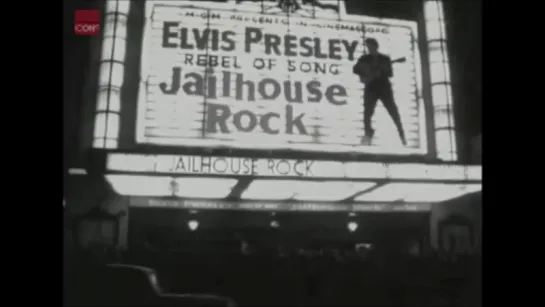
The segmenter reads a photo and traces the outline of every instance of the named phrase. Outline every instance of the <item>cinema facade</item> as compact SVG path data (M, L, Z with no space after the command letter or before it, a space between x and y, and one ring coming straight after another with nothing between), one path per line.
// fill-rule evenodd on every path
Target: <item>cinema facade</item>
M375 239L388 231L408 233L429 245L431 238L438 242L433 212L435 207L481 190L481 166L459 164L451 97L450 76L441 1L422 1L424 19L413 21L386 19L347 14L344 1L310 4L305 1L111 1L104 5L102 35L93 40L96 52L86 101L82 131L82 159L71 168L66 198L68 211L74 216L82 216L95 207L119 216L119 225L112 231L99 234L91 232L78 236L85 241L100 241L99 236L115 236L114 244L121 249L132 248L148 237L146 231L153 228L175 229L181 233L223 233L243 229L280 229L319 238L362 241ZM394 65L393 89L407 135L408 146L402 146L391 120L381 106L377 107L374 122L376 134L372 144L362 145L363 128L362 85L352 73L352 66L364 51L363 37L374 37L380 42L382 52L405 60Z

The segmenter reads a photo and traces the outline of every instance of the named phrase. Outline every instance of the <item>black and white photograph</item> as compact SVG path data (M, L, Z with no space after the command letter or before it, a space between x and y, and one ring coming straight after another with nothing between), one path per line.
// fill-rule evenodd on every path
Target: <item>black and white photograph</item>
M64 3L64 121L63 218L64 306L442 306L481 307L482 219L482 0L466 1L442 0L121 0L77 1Z

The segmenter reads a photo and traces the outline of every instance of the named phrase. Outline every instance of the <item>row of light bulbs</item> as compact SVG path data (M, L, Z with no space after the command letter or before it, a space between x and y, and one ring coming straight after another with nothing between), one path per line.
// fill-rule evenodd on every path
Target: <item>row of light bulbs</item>
M197 219L190 219L187 223L188 227L190 231L195 231L199 228L199 223ZM355 232L358 228L358 223L354 221L349 221L347 224L347 228L349 232ZM274 219L270 222L270 226L273 228L279 228L280 226L279 222L275 219ZM355 214L350 212L349 216L351 217L355 216ZM193 211L189 213L195 214L196 212L197 211ZM276 215L273 211L272 215L273 217Z
M195 231L199 228L199 224L198 220L193 219L188 221L188 227L191 231ZM351 221L347 223L347 227L350 232L355 232L359 226L357 222ZM273 220L269 223L272 228L277 228L280 226L278 222L279 221Z

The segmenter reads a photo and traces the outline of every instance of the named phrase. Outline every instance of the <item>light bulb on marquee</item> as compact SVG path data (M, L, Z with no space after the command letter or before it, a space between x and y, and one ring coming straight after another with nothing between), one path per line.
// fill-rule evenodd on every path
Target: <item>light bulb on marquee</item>
M351 232L355 232L357 230L358 226L359 225L355 222L349 222L347 225L348 230Z
M195 231L197 230L199 226L199 222L196 220L190 220L188 223L188 227L191 231Z

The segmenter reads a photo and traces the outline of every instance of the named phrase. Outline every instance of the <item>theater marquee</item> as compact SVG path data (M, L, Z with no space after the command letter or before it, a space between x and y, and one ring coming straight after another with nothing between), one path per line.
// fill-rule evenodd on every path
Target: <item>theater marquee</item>
M307 160L241 157L232 157L177 155L147 155L124 153L108 153L106 166L107 172L173 175L185 175L189 174L205 176L211 175L216 176L284 177L313 178L381 179L406 180L424 180L440 182L451 181L481 181L481 167L475 166L428 164L359 162L347 162L316 160Z
M138 105L137 141L141 143L176 146L222 147L264 149L283 149L338 152L367 152L397 154L426 153L426 130L420 92L420 66L415 22L389 20L380 22L363 16L358 21L325 19L289 16L284 13L273 15L245 12L261 4L248 2L236 6L239 11L199 8L199 1L188 7L187 1L147 1L147 17L142 47L141 86ZM407 135L408 147L401 145L394 125L381 105L377 110L374 118L376 130L375 142L370 146L360 145L363 134L363 86L352 72L352 67L365 50L361 40L364 33L377 39L381 45L381 50L392 58L406 57L407 62L394 64L393 87Z
M243 157L198 156L180 155L147 155L115 152L107 154L106 179L117 194L122 195L149 198L173 197L184 202L142 202L139 206L190 208L195 203L184 200L195 200L197 204L212 209L286 210L313 211L340 210L335 202L349 199L351 203L372 205L388 204L388 206L351 208L345 210L377 210L381 211L410 210L402 204L428 204L444 201L481 190L481 166L399 163L348 162L317 160L305 160ZM201 202L207 200L226 200L231 195L229 199L250 201L245 203ZM290 200L297 204L271 208L271 203Z

